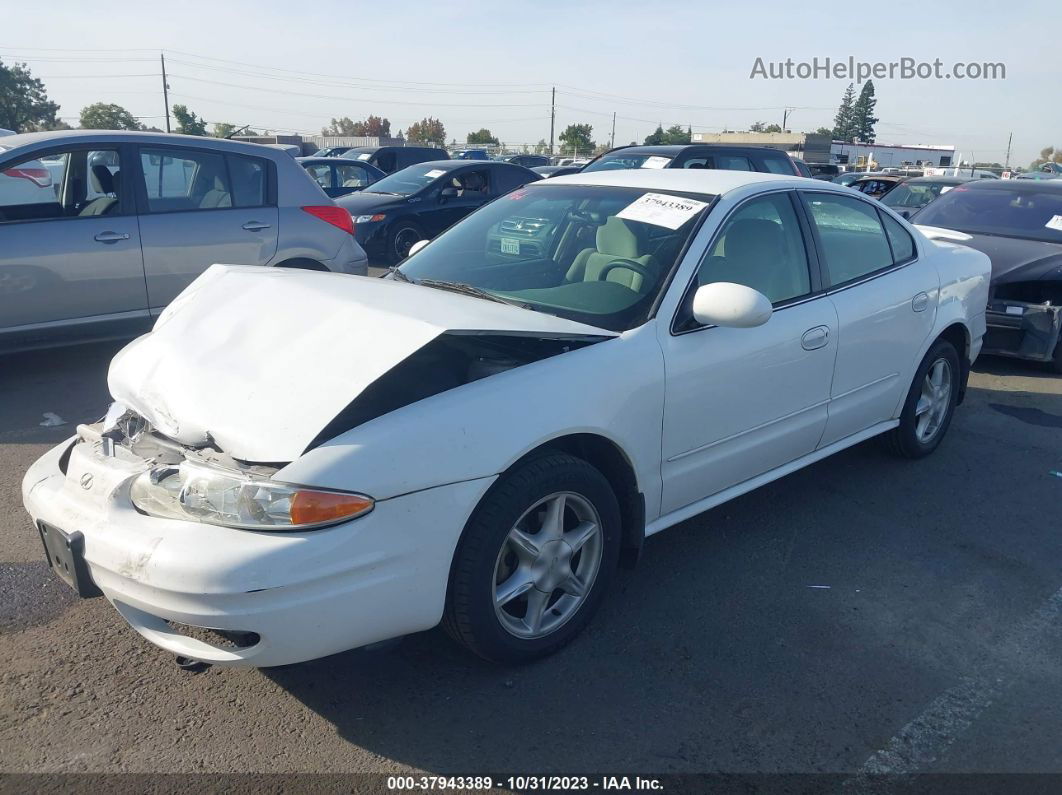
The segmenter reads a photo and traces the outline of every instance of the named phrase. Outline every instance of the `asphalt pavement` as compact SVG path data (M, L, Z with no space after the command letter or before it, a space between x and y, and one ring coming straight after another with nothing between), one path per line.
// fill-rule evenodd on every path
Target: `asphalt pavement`
M20 504L20 479L31 462L81 422L96 420L107 407L106 365L117 344L0 357L0 772L400 772L795 773L832 772L856 777L877 772L1062 772L1062 522L1062 396L1062 379L1036 366L986 359L976 365L968 395L939 451L921 462L898 461L867 442L648 539L639 568L622 572L587 633L554 657L520 668L495 667L459 651L438 628L381 649L360 650L281 669L181 671L170 657L140 638L103 599L81 601L48 570L37 534Z

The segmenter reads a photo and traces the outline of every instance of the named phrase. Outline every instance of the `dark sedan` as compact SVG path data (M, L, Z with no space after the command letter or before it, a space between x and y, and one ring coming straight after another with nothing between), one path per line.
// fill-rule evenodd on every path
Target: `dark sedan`
M978 180L954 188L913 216L912 221L918 225L960 232L950 239L986 253L992 261L992 276L987 315L988 332L984 341L984 352L1052 363L1055 371L1062 372L1062 346L1059 341L1062 324L1062 180L1027 181L1007 180Z
M296 158L297 162L307 171L322 188L329 197L336 198L361 190L386 176L384 172L368 163L347 160L332 156L326 157L313 156Z
M550 163L550 158L544 155L530 154L525 154L506 155L501 159L506 162L530 168L548 166Z
M354 221L356 239L365 250L371 262L395 264L405 258L414 243L431 238L487 202L542 177L526 168L498 161L473 161L441 160L416 164L389 175L364 190L337 200L337 204L349 211Z
M880 201L907 219L916 211L926 206L955 187L977 179L976 177L934 176L909 179L883 196Z

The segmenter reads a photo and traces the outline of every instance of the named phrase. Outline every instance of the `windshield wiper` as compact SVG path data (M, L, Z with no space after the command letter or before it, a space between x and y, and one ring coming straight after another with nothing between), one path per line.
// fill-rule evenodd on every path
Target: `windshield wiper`
M388 269L388 273L383 275L390 275L396 280L414 284L419 283L399 270L399 266L390 266Z
M425 279L419 279L416 284L454 292L496 302L507 304L534 311L534 307L529 304L500 296L482 289L465 283L441 280Z

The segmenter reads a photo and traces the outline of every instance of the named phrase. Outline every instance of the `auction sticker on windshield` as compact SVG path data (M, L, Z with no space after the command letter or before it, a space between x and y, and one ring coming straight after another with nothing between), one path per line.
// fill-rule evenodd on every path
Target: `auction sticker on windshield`
M627 220L648 223L676 230L687 221L706 207L707 203L696 200L655 193L646 193L619 212L616 217Z
M445 169L433 169L425 173L425 177L434 179L446 173Z
M656 169L661 169L666 167L670 161L670 158L659 156L650 156L642 163L641 168Z
M1048 228L1057 231L1062 231L1062 215L1055 215L1044 225Z

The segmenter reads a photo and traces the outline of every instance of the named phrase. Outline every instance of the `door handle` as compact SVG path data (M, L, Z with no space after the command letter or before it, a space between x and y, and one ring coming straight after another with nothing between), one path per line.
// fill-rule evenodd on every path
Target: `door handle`
M249 231L259 231L270 228L270 224L254 221L249 221L242 225L242 229Z
M920 292L913 297L912 302L912 310L915 312L923 312L928 306L929 302L929 298L928 294L924 292Z
M112 231L100 232L93 237L95 241L106 243L112 243L117 241L130 239L129 233L117 233Z
M817 326L808 330L802 335L801 342L802 348L809 351L824 347L828 343L829 331L828 327L824 326Z

